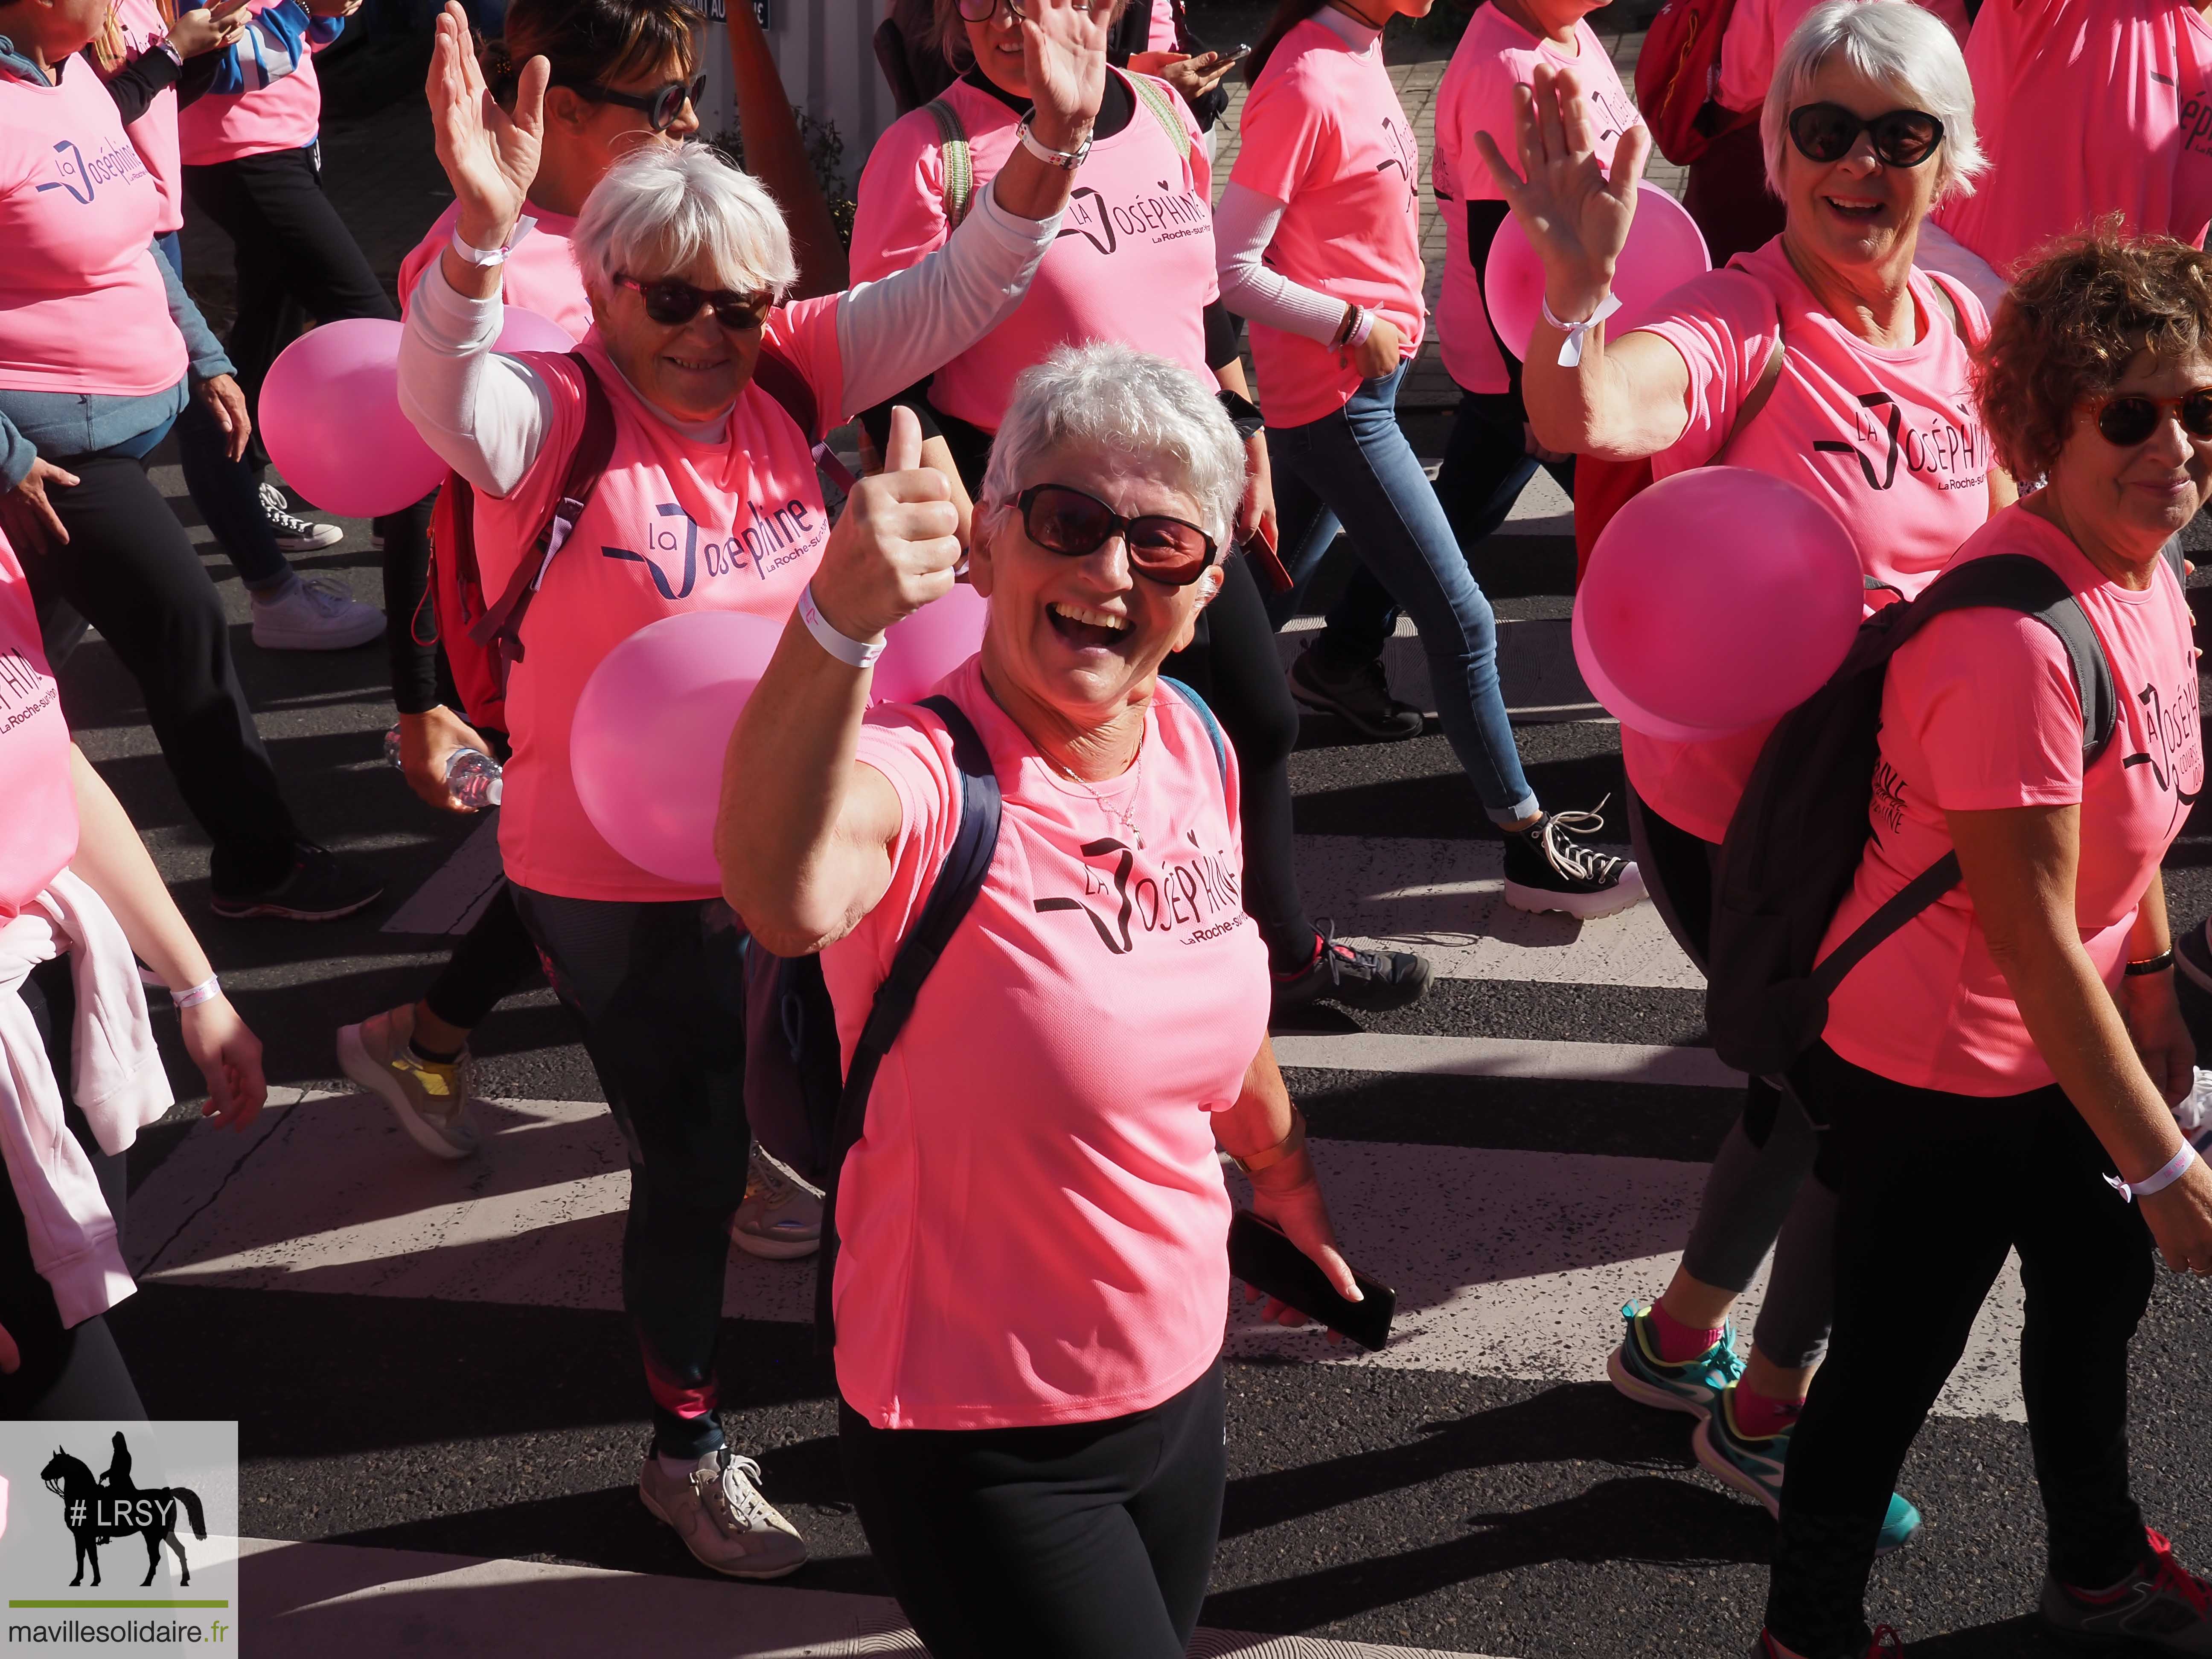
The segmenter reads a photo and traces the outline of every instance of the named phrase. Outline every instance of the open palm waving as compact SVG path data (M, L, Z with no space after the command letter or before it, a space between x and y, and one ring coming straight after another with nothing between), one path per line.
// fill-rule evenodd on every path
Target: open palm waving
M1034 103L1033 130L1041 142L1054 149L1073 150L1088 137L1103 99L1109 5L1091 6L1086 0L1021 0L1019 10L1027 84Z
M489 93L471 42L470 26L459 0L449 0L437 20L434 54L425 88L434 125L436 154L454 190L459 209L459 230L465 240L477 248L503 246L522 212L538 167L544 126L543 105L550 70L546 58L534 56L521 69L512 115L501 108Z

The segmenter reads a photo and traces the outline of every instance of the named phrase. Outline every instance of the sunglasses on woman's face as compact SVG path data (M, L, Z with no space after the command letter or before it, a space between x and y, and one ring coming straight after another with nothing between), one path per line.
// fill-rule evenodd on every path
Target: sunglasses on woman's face
M670 82L647 93L635 94L617 91L599 82L558 82L592 101L635 109L647 114L653 132L662 133L676 122L688 105L695 105L702 98L707 79L702 75L690 82Z
M674 277L644 282L617 272L614 280L620 286L637 290L643 297L644 308L649 319L662 325L680 326L690 323L703 307L710 307L716 322L728 332L741 333L760 330L773 303L767 295L744 295L727 290L703 290Z
M2195 441L2212 441L2212 387L2200 387L2173 398L2157 398L2133 393L2108 398L2097 407L2094 422L2100 435L2115 447L2131 447L2149 441L2166 417L2177 418L2185 434Z
M1801 106L1790 112L1786 126L1794 146L1807 160L1825 164L1840 161L1850 152L1862 132L1871 134L1875 155L1886 165L1906 168L1917 167L1934 154L1943 137L1943 125L1934 116L1911 109L1893 110L1873 118L1863 118L1838 103L1821 102Z
M1048 551L1071 557L1087 556L1118 534L1123 536L1133 571L1166 586L1183 586L1196 581L1213 561L1217 549L1213 539L1197 526L1170 516L1148 514L1125 519L1106 503L1082 491L1059 484L1039 484L1023 491L1017 501L1029 538Z

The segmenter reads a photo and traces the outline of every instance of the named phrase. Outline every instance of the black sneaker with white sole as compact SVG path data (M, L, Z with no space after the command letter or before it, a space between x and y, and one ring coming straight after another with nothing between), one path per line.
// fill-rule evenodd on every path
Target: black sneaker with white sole
M1648 896L1634 862L1580 843L1573 838L1595 836L1604 825L1598 811L1547 813L1525 830L1504 830L1504 877L1506 899L1512 907L1527 912L1563 912L1580 919L1601 917L1629 908Z
M279 549L288 553L310 551L333 545L342 540L344 533L339 526L306 519L294 513L292 501L277 484L264 482L259 487L259 501Z
M1310 645L1294 662L1287 675L1293 698L1307 707L1340 717L1370 740L1396 741L1419 736L1425 724L1420 713L1391 696L1383 665L1374 659L1348 665L1340 664L1326 651Z
M259 890L235 893L213 892L210 905L216 915L232 919L265 917L307 921L334 920L365 908L382 896L383 884L313 843L301 842L295 848L293 865L282 879Z
M2212 917L2208 917L2205 921L2188 928L2174 937L2173 945L2177 969L2201 989L2212 994Z
M1407 952L1361 951L1334 939L1334 923L1324 921L1315 961L1301 973L1273 975L1272 1017L1279 1018L1322 1000L1366 1012L1382 1012L1410 1006L1425 992L1433 974L1430 964L1422 957Z

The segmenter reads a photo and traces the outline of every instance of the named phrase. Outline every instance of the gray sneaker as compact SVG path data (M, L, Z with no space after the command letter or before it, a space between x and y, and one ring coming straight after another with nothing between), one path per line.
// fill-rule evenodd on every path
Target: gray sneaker
M808 1559L807 1548L793 1527L759 1492L760 1466L751 1458L734 1455L726 1445L706 1455L684 1478L670 1474L649 1448L639 1474L639 1495L649 1511L676 1531L699 1562L725 1577L758 1580L781 1578L798 1570Z
M1336 664L1323 652L1310 645L1293 663L1287 675L1294 700L1317 711L1335 714L1351 725L1361 736L1375 741L1396 741L1419 736L1425 725L1420 712L1391 696L1383 665L1378 660L1369 660L1347 667Z
M477 1150L480 1138L470 1109L474 1090L474 1060L465 1047L454 1064L441 1065L418 1058L410 1047L416 1006L410 1003L374 1016L358 1024L340 1027L336 1042L341 1067L350 1079L386 1101L410 1139L428 1153L445 1159L459 1159Z
M2212 1656L2212 1583L2186 1570L2175 1559L2168 1540L2154 1530L2146 1529L2146 1559L2133 1575L2106 1589L2092 1591L2064 1587L2046 1575L2039 1609L2044 1623L2075 1645L2146 1655Z
M746 1194L730 1225L732 1241L749 1255L769 1260L793 1260L813 1254L818 1248L824 1194L756 1144L750 1158Z

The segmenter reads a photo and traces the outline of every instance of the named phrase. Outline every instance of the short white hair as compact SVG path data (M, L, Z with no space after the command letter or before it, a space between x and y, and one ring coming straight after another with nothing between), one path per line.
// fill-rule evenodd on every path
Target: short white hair
M716 285L743 295L766 292L780 301L797 278L797 270L787 229L778 205L768 189L706 144L689 140L678 145L646 145L616 164L589 194L572 235L572 252L587 289L602 300L611 299L617 273L647 280L681 273L703 255L713 262Z
M1023 488L1042 480L1031 475L1052 457L1117 451L1147 475L1188 491L1199 504L1200 526L1225 550L1245 481L1245 450L1214 392L1185 368L1122 343L1103 341L1060 348L1021 374L990 453L981 495L996 514L1009 513Z
M1782 197L1790 112L1808 100L1813 82L1831 64L1841 64L1871 82L1887 86L1912 107L1937 118L1944 136L1934 159L1939 173L1935 201L1972 191L1973 179L1989 165L1975 131L1973 85L1962 54L1948 25L1911 0L1828 0L1805 16L1778 53L1761 116L1760 127L1769 189Z

